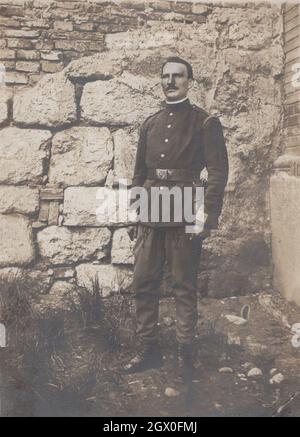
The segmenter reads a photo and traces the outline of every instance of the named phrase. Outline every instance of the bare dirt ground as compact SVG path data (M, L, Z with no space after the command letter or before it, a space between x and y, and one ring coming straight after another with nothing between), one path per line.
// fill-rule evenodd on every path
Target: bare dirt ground
M277 294L269 293L218 300L205 298L199 301L199 316L197 346L197 375L189 385L176 382L174 361L175 341L175 311L173 298L162 299L160 315L161 343L165 356L165 364L162 368L128 376L122 375L118 370L118 365L136 352L133 325L128 322L121 337L123 341L116 347L103 346L103 338L98 332L70 332L47 358L32 365L24 380L21 373L14 374L10 368L2 369L2 381L5 387L2 391L2 415L24 416L129 416L189 417L246 416L256 417L287 416L300 416L300 384L298 373L300 366L300 350L297 333L292 330L295 323L300 323L300 309L282 299Z

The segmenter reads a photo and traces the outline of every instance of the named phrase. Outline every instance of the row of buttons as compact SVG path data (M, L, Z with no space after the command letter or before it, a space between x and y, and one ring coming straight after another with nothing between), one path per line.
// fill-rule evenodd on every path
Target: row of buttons
M170 142L169 141L169 139L167 138L163 141L166 143ZM163 158L165 157L165 154L163 153L161 153L160 157ZM169 116L173 116L174 114L175 113L171 112L170 111ZM167 127L169 129L173 126L170 124L168 124Z
M169 141L169 140L167 137L164 141L166 142L164 143L168 143ZM164 158L165 156L165 155L163 152L160 156L162 157L160 158ZM167 127L169 129L173 126L170 124L168 124ZM173 113L171 112L170 111L169 116L173 116Z

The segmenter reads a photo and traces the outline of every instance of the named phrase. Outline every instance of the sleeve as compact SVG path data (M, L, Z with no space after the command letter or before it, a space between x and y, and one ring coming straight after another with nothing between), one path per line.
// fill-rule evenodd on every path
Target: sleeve
M139 136L139 140L138 142L135 163L134 172L133 177L132 186L142 186L145 181L147 177L147 168L145 163L146 147L146 123L144 123L141 128Z
M218 219L222 211L224 192L228 179L229 166L228 161L228 156L221 123L217 117L211 116L205 120L203 125L204 145L204 157L208 175L207 186L204 203L204 211L208 216L205 225L205 229L216 229L218 226Z

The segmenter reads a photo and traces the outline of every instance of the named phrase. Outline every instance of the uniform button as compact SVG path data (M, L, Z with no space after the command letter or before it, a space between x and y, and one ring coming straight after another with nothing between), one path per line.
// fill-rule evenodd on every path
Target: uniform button
M160 186L159 189L162 190L165 188L162 186Z
M163 158L165 157L165 154L161 153L163 154L159 155Z
M166 139L164 140L166 144L167 143L169 142L169 139Z
M173 115L172 111L171 113L169 113L170 116L174 116Z
M171 127L170 123L167 127L169 130Z

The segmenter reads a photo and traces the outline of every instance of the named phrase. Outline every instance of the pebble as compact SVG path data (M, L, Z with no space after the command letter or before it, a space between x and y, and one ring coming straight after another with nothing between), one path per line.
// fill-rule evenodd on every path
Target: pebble
M176 390L172 388L169 387L165 389L165 395L168 397L175 397L179 396L180 393Z
M270 375L271 377L275 375L277 373L277 369L275 368L274 368L270 370Z
M254 378L263 376L263 373L261 369L257 368L252 368L248 373L248 378Z
M233 369L229 367L224 367L219 369L219 373L233 373Z
M229 322L239 326L243 325L247 323L247 320L241 317L233 315L226 315L225 317Z
M276 384L278 385L282 383L285 379L283 374L281 373L277 373L279 374L275 374L270 380L270 384L272 385Z

